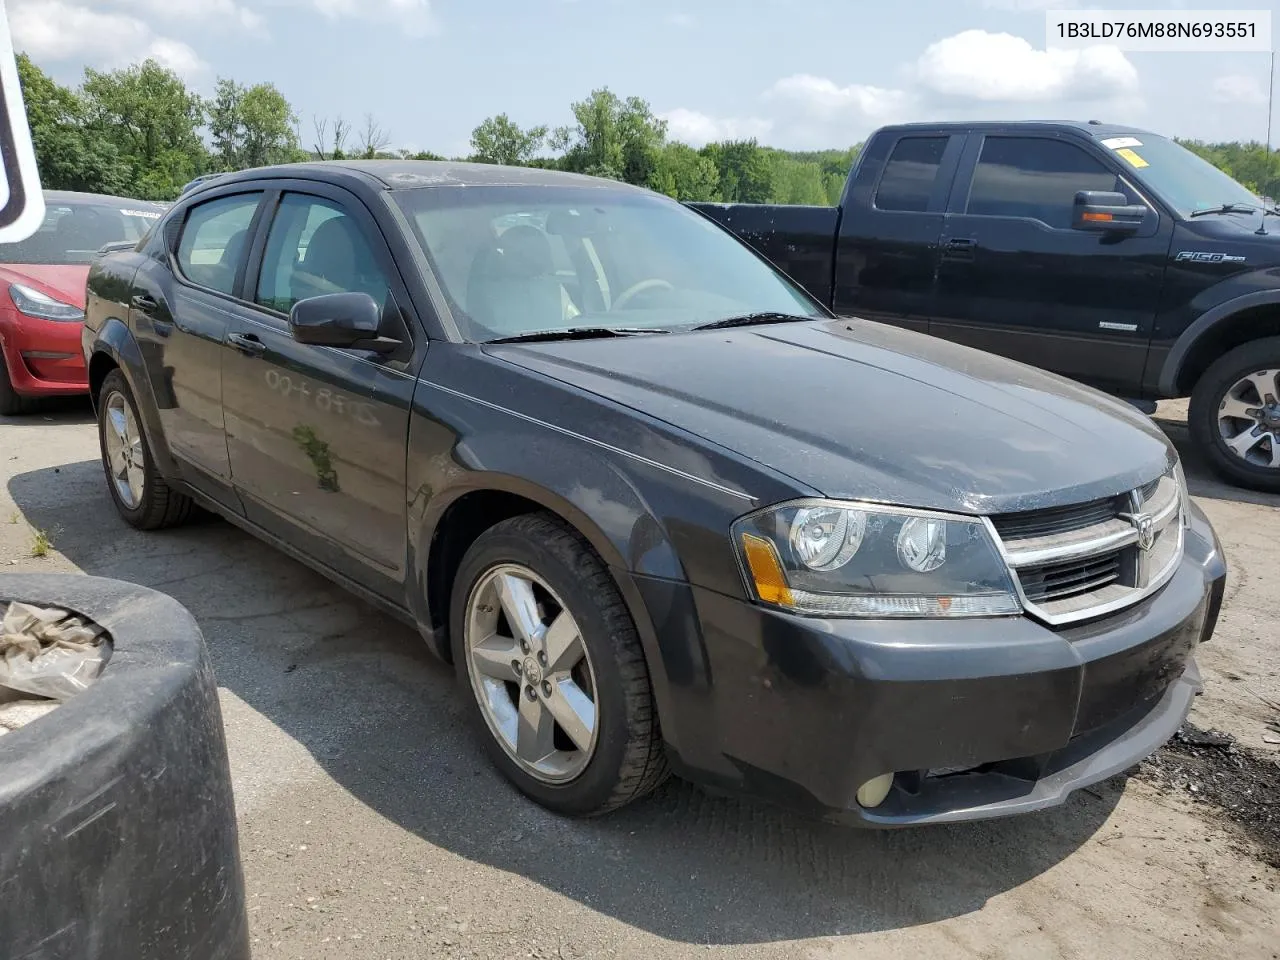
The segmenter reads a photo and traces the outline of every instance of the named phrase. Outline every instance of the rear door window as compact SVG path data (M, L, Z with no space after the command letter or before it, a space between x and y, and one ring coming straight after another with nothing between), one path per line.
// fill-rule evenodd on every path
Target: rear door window
M263 194L253 193L222 197L195 206L188 212L178 245L177 258L181 273L192 283L225 294L234 295L237 273L247 251L250 226Z
M875 195L874 205L878 210L894 212L927 212L949 138L944 136L934 137L905 137L898 141L886 165Z

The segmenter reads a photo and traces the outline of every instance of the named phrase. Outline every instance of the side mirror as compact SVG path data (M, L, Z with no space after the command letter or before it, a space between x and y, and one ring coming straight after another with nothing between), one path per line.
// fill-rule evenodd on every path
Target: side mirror
M1145 223L1149 209L1143 204L1130 205L1125 194L1117 192L1093 191L1079 191L1075 197L1072 221L1073 229L1098 232L1134 232Z
M289 317L290 334L299 343L349 349L367 350L382 354L394 352L402 343L398 340L380 336L381 310L376 301L367 293L349 292L317 296L301 300L294 304Z

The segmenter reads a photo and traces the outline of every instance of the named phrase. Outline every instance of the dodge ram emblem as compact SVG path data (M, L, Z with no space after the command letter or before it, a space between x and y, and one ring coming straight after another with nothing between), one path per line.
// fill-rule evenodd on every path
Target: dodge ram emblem
M1144 513L1128 516L1129 522L1136 528L1138 535L1138 546L1143 551L1149 551L1153 546L1155 537L1154 518Z

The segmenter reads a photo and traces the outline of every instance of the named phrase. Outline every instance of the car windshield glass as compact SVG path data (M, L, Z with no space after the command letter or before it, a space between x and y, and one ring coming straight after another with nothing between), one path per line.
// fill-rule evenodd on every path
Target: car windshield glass
M104 201L91 202L46 200L45 220L34 234L25 240L0 246L0 262L20 264L76 265L89 263L96 252L105 244L123 241L138 242L162 215L163 207L143 202L121 201L117 206Z
M1183 217L1188 217L1193 211L1233 204L1250 207L1255 213L1263 202L1245 187L1194 153L1168 138L1145 134L1136 134L1131 136L1106 137L1101 140L1103 146L1109 148L1126 167Z
M530 333L588 327L667 330L688 328L744 314L768 312L817 317L826 315L793 284L722 229L672 200L646 193L585 187L497 186L405 190L393 194L410 219L468 340L489 341Z

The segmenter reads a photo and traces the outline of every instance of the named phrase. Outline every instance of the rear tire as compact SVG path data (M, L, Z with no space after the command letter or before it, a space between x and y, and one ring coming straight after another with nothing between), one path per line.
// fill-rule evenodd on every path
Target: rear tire
M1188 425L1195 444L1215 473L1230 483L1267 492L1280 492L1280 336L1245 343L1223 355L1206 370L1194 388L1189 409Z
M639 798L661 784L668 772L648 670L635 625L607 568L584 538L556 516L537 512L503 521L482 534L465 554L454 581L450 613L450 632L459 684L470 715L496 767L525 795L554 812L577 817L604 814ZM513 628L506 612L515 594L506 582L509 575L529 587L529 621L542 638L522 652L519 629ZM520 730L536 723L543 705L554 723L544 739L533 735L533 751L523 749ZM556 703L563 682L580 710L563 726L563 706ZM577 721L585 712L593 715L588 746L583 750L588 726ZM554 628L567 613L574 629L556 634ZM570 635L577 639L577 646L559 641ZM576 662L572 672L556 664ZM580 653L557 655L571 646ZM484 640L484 656L475 649Z
M101 456L109 492L120 516L130 525L141 530L154 530L180 525L190 517L193 505L189 497L172 489L158 471L130 387L118 368L107 375L100 390L97 408Z
M9 416L21 415L30 411L34 403L33 399L20 395L14 390L4 357L0 355L0 415Z

